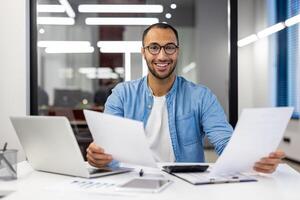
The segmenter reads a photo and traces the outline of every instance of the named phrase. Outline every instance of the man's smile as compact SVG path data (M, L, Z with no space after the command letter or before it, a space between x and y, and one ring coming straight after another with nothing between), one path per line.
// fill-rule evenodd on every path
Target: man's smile
M167 70L170 66L171 62L154 62L155 68L159 71L163 71Z

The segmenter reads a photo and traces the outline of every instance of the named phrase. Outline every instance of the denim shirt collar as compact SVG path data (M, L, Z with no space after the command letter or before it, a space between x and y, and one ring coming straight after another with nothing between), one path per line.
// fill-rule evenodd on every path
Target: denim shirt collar
M173 84L170 90L167 92L166 97L167 98L168 98L172 95L175 94L177 88L178 82L178 77L179 76L175 75L175 79ZM151 90L148 85L148 76L145 76L143 82L144 88L146 88L147 95L152 96L153 94Z

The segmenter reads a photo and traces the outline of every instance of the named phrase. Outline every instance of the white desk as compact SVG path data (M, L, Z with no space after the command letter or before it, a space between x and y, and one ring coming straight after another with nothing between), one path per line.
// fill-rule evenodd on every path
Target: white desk
M71 180L77 179L73 177L35 171L31 168L27 162L23 162L18 165L18 172L19 176L18 180L12 181L0 181L0 190L11 190L16 191L4 198L8 200L24 199L37 200L59 199L68 200L87 199L91 200L96 199L120 199L124 200L129 199L136 199L141 200L145 199L154 200L166 200L170 199L191 200L195 199L208 200L232 199L255 200L265 200L269 199L276 200L281 200L300 199L300 174L287 165L285 164L281 164L276 172L271 175L258 176L258 182L238 183L223 184L203 185L194 186L184 181L170 175L165 174L166 177L174 181L174 183L161 192L156 194L144 193L134 193L136 196L120 196L81 192L71 192L67 191L59 192L55 192L46 188L50 186L58 185L67 180L71 181ZM92 180L103 181L108 181L125 182L132 177L138 176L135 172L131 173L116 175L94 179Z

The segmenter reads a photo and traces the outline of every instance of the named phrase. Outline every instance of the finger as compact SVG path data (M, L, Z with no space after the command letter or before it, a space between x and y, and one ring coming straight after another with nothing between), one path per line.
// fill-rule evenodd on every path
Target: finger
M87 149L87 157L88 155L91 159L92 157L94 161L99 160L106 160L111 161L112 159L112 155L108 154L100 153L96 153L92 151L90 150L92 149Z
M99 161L95 161L90 159L88 159L89 163L93 166L98 167L98 168L107 166L110 162L111 161L103 160Z
M277 151L270 153L269 157L273 158L277 158L282 159L286 156L284 152L280 150L277 150Z
M111 162L111 160L99 160L95 159L92 157L88 155L87 158L88 162L93 166L97 167L101 167L105 166Z
M100 164L88 159L89 164L95 167L100 168L105 166L105 164Z
M274 169L263 169L258 167L254 167L254 170L258 172L265 173L269 173L267 174L272 173L276 170Z
M90 151L87 152L87 157L91 158L91 160L92 158L94 162L97 162L99 160L107 160L107 162L108 162L112 161L113 157L112 159L112 155L108 154L96 153L94 153Z
M91 153L93 154L89 154L96 160L112 160L112 156L108 154L103 154L95 153Z
M86 157L89 164L95 167L97 167L97 165L95 161L91 156L87 155Z
M256 163L255 163L254 167L258 169L270 171L275 170L277 168L277 164L267 164L258 162Z
M262 158L258 163L270 165L276 165L280 163L281 163L281 159L276 158L272 158L268 157L269 158Z
M98 146L94 143L91 143L88 148L91 152L100 153L104 153L104 149Z

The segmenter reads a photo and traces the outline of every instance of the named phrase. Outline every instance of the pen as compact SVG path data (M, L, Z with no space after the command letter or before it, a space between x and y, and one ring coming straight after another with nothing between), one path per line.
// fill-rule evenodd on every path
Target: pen
M2 150L4 151L2 152L6 151L6 149L8 144L9 143L5 142L4 146Z
M10 170L13 176L17 176L17 172L16 171L13 167L12 165L7 159L4 155L5 154L0 154L0 161L3 160L4 162L3 161L4 165L8 166L7 167L9 171ZM8 143L6 142L4 145L3 150L2 148L3 153L6 151Z
M145 174L144 173L143 169L140 169L139 174L140 178L141 177Z

